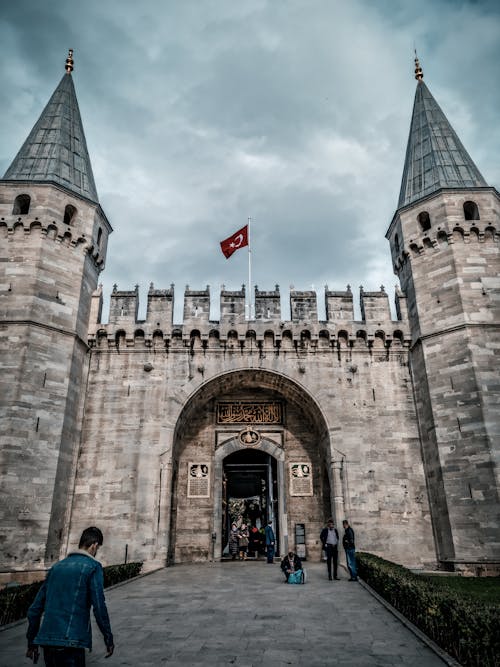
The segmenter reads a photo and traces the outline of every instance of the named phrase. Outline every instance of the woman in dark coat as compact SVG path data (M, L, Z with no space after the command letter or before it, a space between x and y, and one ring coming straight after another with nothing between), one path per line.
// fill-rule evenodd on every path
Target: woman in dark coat
M239 531L235 522L231 526L229 537L229 552L233 560L235 560L239 552Z
M250 556L253 552L253 556L258 560L261 543L261 535L257 527L253 526L250 530L249 541L249 546L248 548L249 554Z
M247 555L249 540L249 532L247 526L243 523L240 529L239 534L239 552L240 560L247 560Z

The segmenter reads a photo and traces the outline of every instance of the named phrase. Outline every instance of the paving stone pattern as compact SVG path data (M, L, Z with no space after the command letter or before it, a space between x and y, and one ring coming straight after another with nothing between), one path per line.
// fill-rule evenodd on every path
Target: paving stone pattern
M317 667L336 665L391 667L395 666L442 667L443 661L405 627L359 584L348 582L345 571L340 571L341 581L328 582L325 564L317 563L307 564L308 582L303 586L285 585L278 564L270 565L260 561L177 566L157 571L147 576L108 591L106 595L117 649L111 659L106 659L101 635L94 626L94 651L87 656L87 664L114 667L121 665L140 665L144 667L159 665L213 666L236 665L240 667L298 665ZM0 667L17 667L30 664L23 656L25 624L0 632Z

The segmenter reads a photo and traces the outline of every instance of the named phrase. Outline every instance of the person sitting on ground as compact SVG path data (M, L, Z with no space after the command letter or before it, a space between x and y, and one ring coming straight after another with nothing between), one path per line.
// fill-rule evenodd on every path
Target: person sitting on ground
M302 569L302 564L301 560L293 551L289 551L288 555L282 560L280 566L285 576L287 583L291 573L294 573Z

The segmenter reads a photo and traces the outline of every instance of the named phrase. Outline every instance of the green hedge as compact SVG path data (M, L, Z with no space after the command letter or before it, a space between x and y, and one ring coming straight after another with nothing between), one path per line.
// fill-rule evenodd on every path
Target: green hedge
M104 568L104 588L108 587L137 576L140 572L142 567L142 562L134 562L136 563L131 563L108 566Z
M458 660L465 667L500 667L500 632L499 605L482 602L470 596L465 596L433 584L431 580L419 576L400 566L368 553L357 553L358 574L363 580L443 649Z
M4 625L26 617L27 611L34 600L43 582L39 581L34 583L26 585L10 586L0 591L0 625ZM140 573L142 566L141 562L132 563L108 566L104 567L104 587L106 588L136 576Z

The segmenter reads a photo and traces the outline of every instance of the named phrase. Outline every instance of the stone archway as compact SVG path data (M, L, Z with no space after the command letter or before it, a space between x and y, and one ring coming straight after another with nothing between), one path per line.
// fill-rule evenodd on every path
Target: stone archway
M169 544L170 562L205 561L220 557L222 552L221 521L223 461L229 455L246 447L245 439L249 426L245 417L221 420L221 406L252 406L251 414L268 413L267 407L272 405L279 416L275 419L255 417L256 442L249 442L249 447L258 447L276 460L280 493L279 534L281 551L294 546L293 536L296 524L307 524L308 548L312 557L320 557L317 536L325 518L331 514L333 494L323 481L330 478L331 449L327 424L320 408L309 392L295 381L278 373L256 369L245 369L222 374L205 383L185 403L176 424L172 452L172 476L175 480L171 497Z
M223 444L216 450L214 460L214 505L213 522L215 539L214 544L214 559L217 560L224 547L220 528L222 521L223 462L230 454L247 449L241 443L239 438L231 438ZM275 443L266 439L262 439L259 444L259 450L273 457L277 463L277 477L280 511L277 517L280 553L284 553L288 546L288 532L286 518L286 501L284 471L285 454L283 450Z

